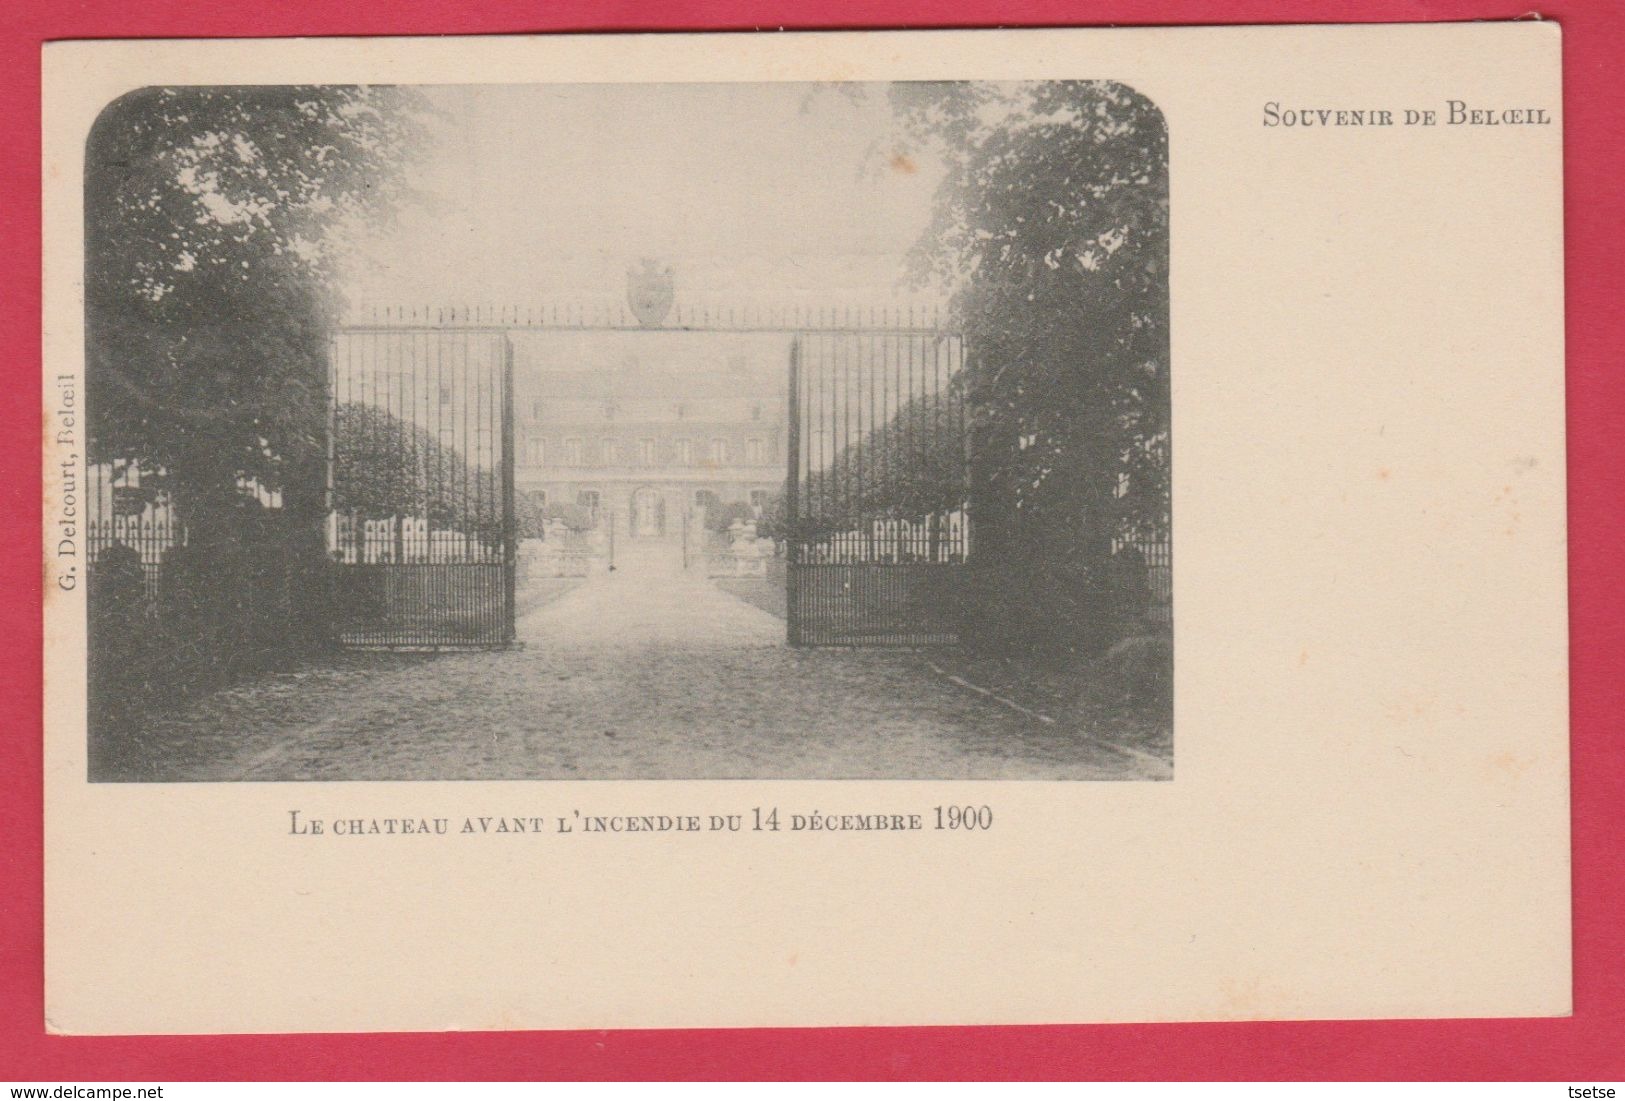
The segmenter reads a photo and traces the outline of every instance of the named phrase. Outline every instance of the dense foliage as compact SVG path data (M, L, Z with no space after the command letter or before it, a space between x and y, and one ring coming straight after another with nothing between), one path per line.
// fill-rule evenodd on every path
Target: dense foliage
M598 526L598 519L594 510L578 503L570 502L558 502L541 507L536 516L537 524L533 532L529 520L522 524L522 529L527 537L540 537L543 532L542 521L553 520L563 524L570 532L581 533L593 530Z
M916 278L951 291L953 313L969 342L969 365L963 383L972 431L972 497L979 556L998 562L1022 561L1027 592L1042 590L1051 609L1070 605L1073 621L1097 623L1114 535L1166 538L1169 507L1169 353L1167 133L1160 111L1144 97L1119 83L1066 81L1033 84L911 83L893 86L893 102L914 140L929 147L947 166L931 223L913 255ZM1020 609L1020 593L993 592L987 604ZM1103 626L1086 645L1103 645Z
M116 101L98 118L86 147L87 380L93 459L127 458L168 472L168 485L197 540L233 513L237 487L246 480L282 491L289 510L319 511L320 462L325 453L326 360L330 325L335 318L334 259L345 231L375 218L403 195L401 165L419 135L422 105L415 95L392 87L150 87Z
M705 516L705 527L712 532L728 532L735 522L745 523L755 521L755 510L747 502L735 501L706 508Z
M802 538L814 539L836 532L864 529L872 519L896 519L917 522L929 515L945 515L965 507L967 492L962 398L957 387L949 387L939 394L915 399L905 404L890 420L864 435L860 441L840 451L825 468L810 473L802 479L800 512L816 521L803 524Z
M1101 524L1161 525L1167 512L1169 395L1167 134L1161 113L1144 97L1121 84L1094 81L1027 84L899 84L893 99L917 139L930 142L948 166L931 225L914 252L916 275L953 289L953 307L972 344L971 403L988 471L1026 512L1099 512Z
M495 546L501 540L503 510L501 483L492 469L470 465L459 450L438 441L430 430L374 406L344 402L334 411L334 507L362 518L381 519L395 516L427 518L434 530L464 532ZM528 495L516 495L516 510L539 531L540 510Z

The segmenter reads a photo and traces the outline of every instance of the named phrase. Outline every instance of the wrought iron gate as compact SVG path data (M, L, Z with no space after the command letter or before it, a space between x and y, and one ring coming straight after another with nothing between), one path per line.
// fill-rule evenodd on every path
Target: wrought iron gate
M329 509L327 543L334 583L332 610L339 642L365 648L498 648L514 642L516 539L511 341L501 329L389 326L363 326L337 331L331 346L329 386Z
M970 550L968 435L963 392L964 344L959 334L913 325L893 328L831 327L797 332L790 353L788 396L789 441L786 497L788 634L791 645L911 646L953 644L959 637L965 568Z

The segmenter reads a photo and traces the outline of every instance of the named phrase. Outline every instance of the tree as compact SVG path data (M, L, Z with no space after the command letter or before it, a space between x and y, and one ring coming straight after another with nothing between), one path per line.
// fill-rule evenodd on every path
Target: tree
M728 532L735 522L749 522L755 520L755 511L748 503L736 501L707 508L705 519L705 525L708 530L715 532Z
M515 492L516 530L518 539L541 539L545 537L546 515L546 507L535 492Z
M276 87L145 88L113 103L98 118L86 147L87 382L92 462L133 459L149 470L160 468L195 545L229 536L242 483L281 490L286 514L309 521L321 515L326 423L326 360L330 327L335 319L334 262L345 233L382 215L406 193L400 168L422 132L424 106L417 94L393 87Z
M762 505L756 520L758 535L763 538L782 539L786 537L786 501L782 492L773 492Z
M503 536L503 499L500 479L494 470L469 463L457 448L440 442L429 429L374 406L345 401L334 410L333 437L335 456L333 494L334 509L364 519L385 519L396 516L426 518L434 531L457 531L477 538L490 547L499 545ZM540 536L540 510L527 495L516 495L516 519L524 536Z
M593 510L580 504L571 502L549 503L542 511L542 520L557 520L573 533L581 533L593 530L597 525L597 520Z
M943 516L966 507L966 487L961 391L956 379L939 393L908 400L886 423L864 433L861 439L839 451L823 469L808 473L801 481L799 508L803 515L801 537L814 539L840 531L865 529L873 520L898 519L917 523L932 515Z
M1119 83L1066 81L1029 84L895 84L892 100L913 140L929 147L947 165L930 225L913 254L915 279L946 288L969 345L965 398L973 433L972 504L978 548L1005 562L1020 561L1045 579L1030 591L1068 591L1082 620L1106 576L1113 536L1128 527L1165 530L1168 507L1168 253L1167 132L1160 111L1144 97Z

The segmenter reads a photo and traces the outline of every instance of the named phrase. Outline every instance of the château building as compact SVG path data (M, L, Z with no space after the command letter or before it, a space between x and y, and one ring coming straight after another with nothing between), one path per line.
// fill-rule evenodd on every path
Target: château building
M521 344L516 349L515 380L516 489L543 506L576 503L621 534L639 539L679 535L684 513L698 506L714 508L739 503L761 508L784 487L786 418L783 356L768 348L757 354L724 351L709 360L695 347L664 353L654 343L634 354L578 344L564 350Z

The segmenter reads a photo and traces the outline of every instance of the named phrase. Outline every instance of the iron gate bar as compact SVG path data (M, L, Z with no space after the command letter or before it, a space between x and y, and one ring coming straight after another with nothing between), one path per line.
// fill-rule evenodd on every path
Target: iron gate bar
M791 340L787 401L787 472L784 514L787 526L786 597L787 642L792 646L804 646L800 619L795 613L801 602L800 592L802 548L800 533L801 426L800 369L802 336L798 335Z
M516 488L513 387L514 371L514 349L511 340L505 337L502 344L503 353L502 416L501 444L502 448L500 475L503 485L504 602L504 643L511 646L516 640L516 601L517 541Z
M886 329L853 326L851 312L840 316L841 325L799 332L791 343L788 380L789 450L785 500L788 541L786 593L790 643L800 646L919 646L951 644L958 640L960 591L970 550L969 455L963 399L953 400L964 365L963 339L955 333L909 325Z
M879 331L922 334L944 332L939 308L894 306L870 311L866 322L862 310L783 307L741 309L679 304L671 308L672 319L645 325L623 307L580 303L543 305L538 307L361 308L342 327L351 330L494 332L551 331L790 333L813 331L867 333Z
M512 346L504 334L479 331L439 331L425 327L346 327L335 332L329 353L328 540L334 578L335 635L342 644L356 648L437 649L501 648L513 644L517 531L513 476Z

